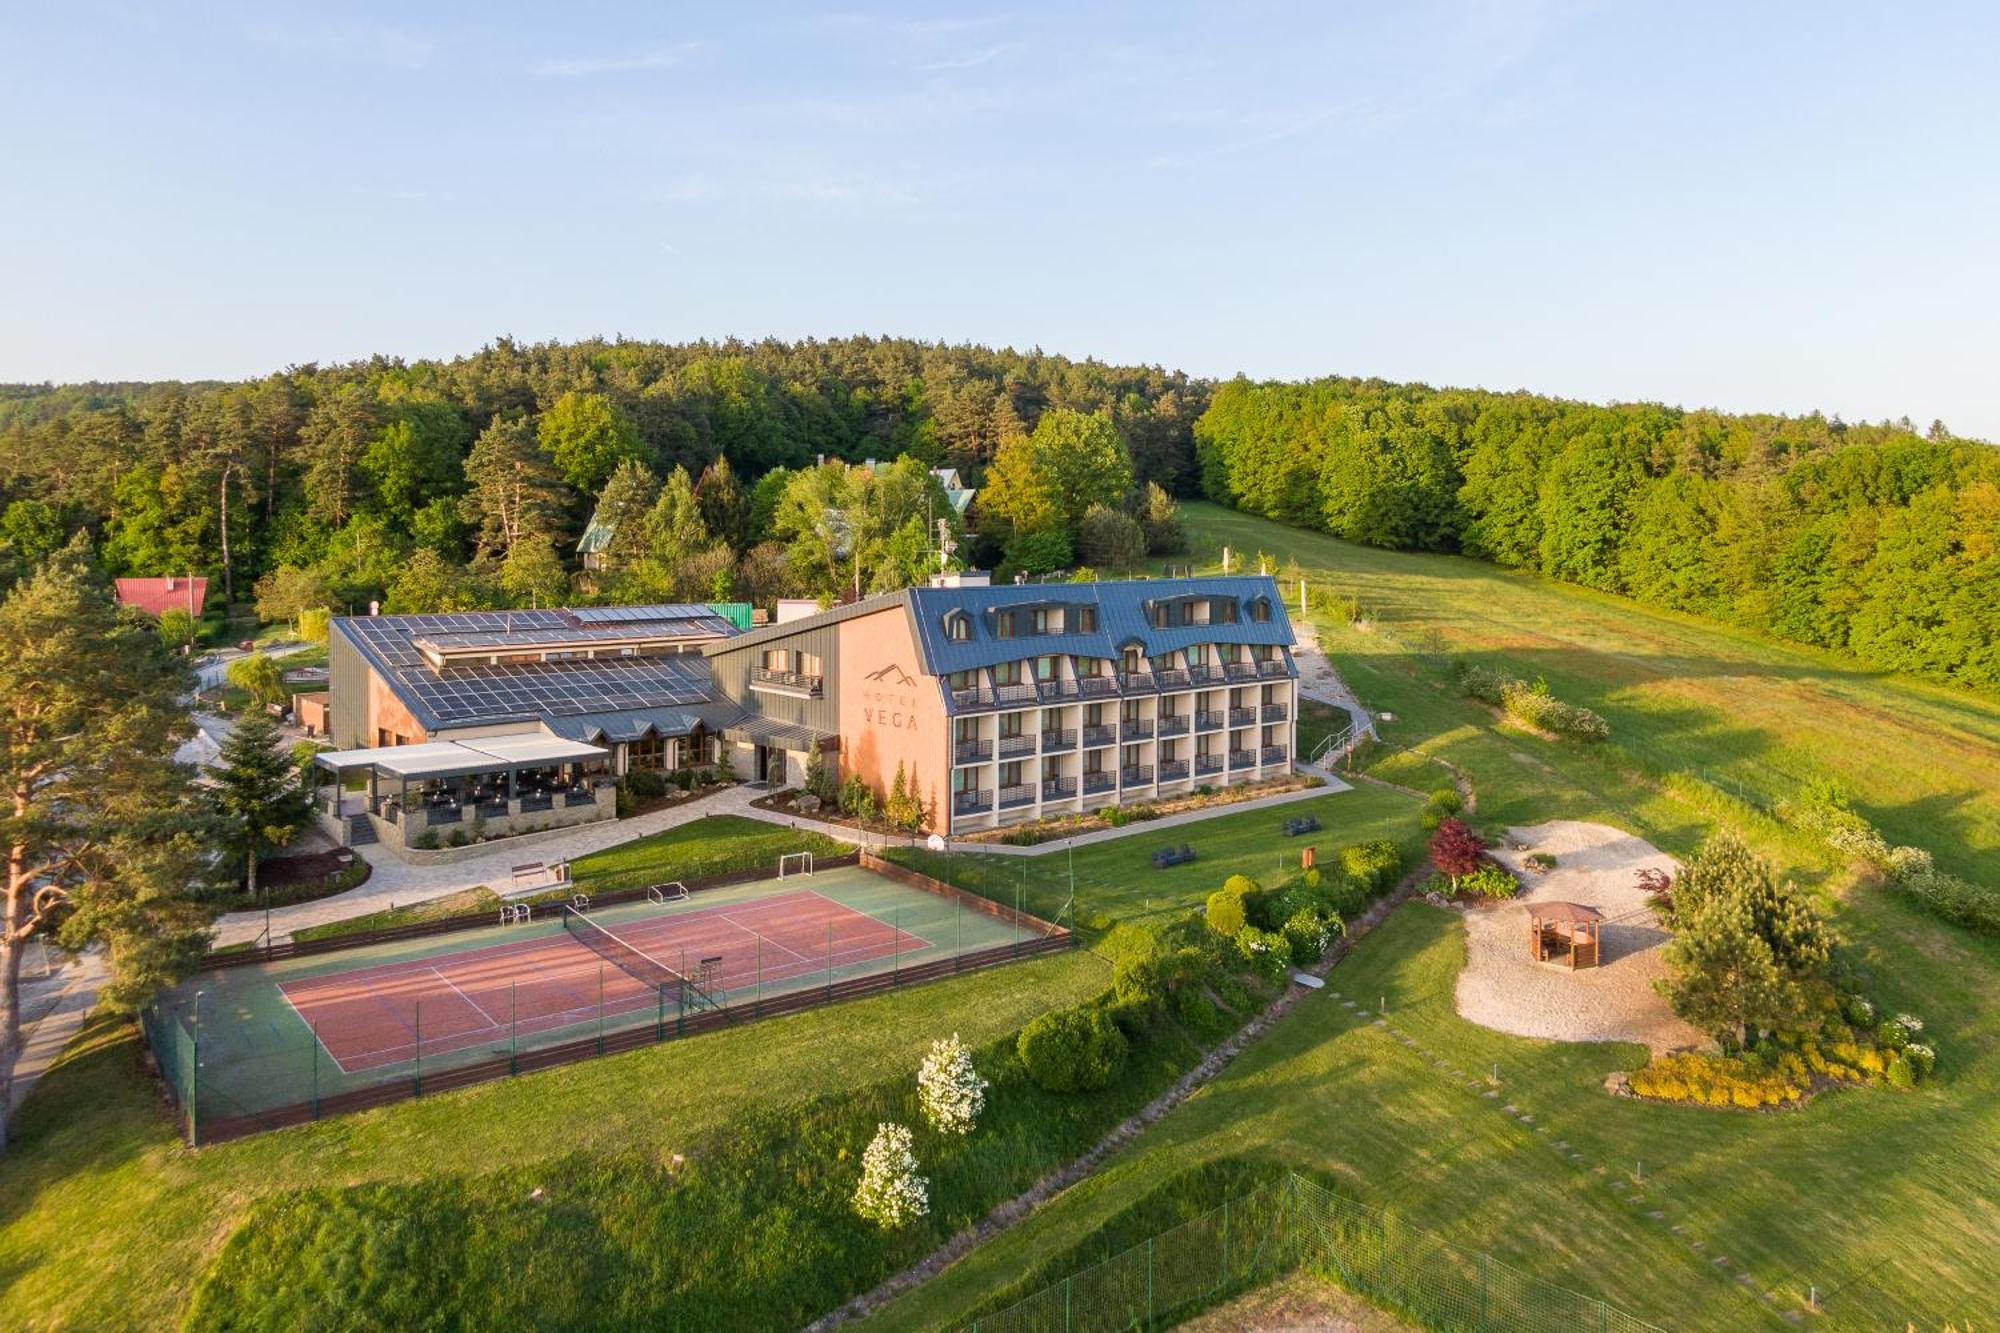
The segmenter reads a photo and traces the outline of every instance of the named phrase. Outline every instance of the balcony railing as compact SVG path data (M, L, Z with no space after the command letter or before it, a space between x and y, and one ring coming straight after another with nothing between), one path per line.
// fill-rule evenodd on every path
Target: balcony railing
M1114 737L1111 727L1101 726L1086 726L1082 728L1082 742L1085 747L1095 747L1113 744Z
M1199 665L1189 668L1187 674L1191 685L1200 686L1221 681L1223 677L1221 670L1217 667L1206 665Z
M1042 680L1037 682L1038 697L1045 703L1076 699L1079 695L1077 682L1073 680Z
M1024 733L1015 735L999 737L998 752L1001 757L1013 757L1033 753L1036 748L1036 737L1034 733Z
M1154 735L1154 723L1151 719L1135 718L1124 718L1121 725L1122 733L1125 740L1148 739Z
M1035 803L1037 789L1027 783L999 788L999 807L1004 810L1017 808Z
M1243 769L1255 766L1257 757L1255 751L1243 750L1231 750L1228 757L1228 765L1231 770Z
M1066 799L1076 796L1078 787L1077 781L1073 776L1054 779L1045 779L1041 785L1041 797L1043 801Z
M1220 729L1225 725L1225 714L1217 710L1201 710L1196 715L1196 728L1204 731Z
M1114 697L1118 692L1118 686L1115 677L1108 675L1084 676L1077 680L1078 698L1099 698Z
M988 791L962 791L954 792L952 800L952 807L954 815L962 815L986 813L992 809L992 793Z
M1120 686L1125 693L1150 693L1156 689L1156 680L1153 672L1148 671L1120 672Z
M1176 714L1161 717L1158 721L1158 734L1162 737L1172 737L1186 734L1190 728L1190 720L1188 714Z
M1258 663L1258 672L1261 677L1269 678L1289 676L1285 662L1281 659L1274 659Z
M1287 719L1288 713L1287 706L1280 704L1263 704L1261 710L1261 717L1264 722L1281 722Z
M996 703L991 692L982 687L969 687L951 690L951 698L954 711L973 711L992 708Z
M1151 785L1154 781L1154 768L1150 765L1126 766L1122 771L1122 785L1129 787Z
M1257 678L1258 672L1256 664L1249 662L1234 662L1226 665L1226 680L1233 681L1253 680Z
M1223 767L1223 757L1217 753L1207 753L1196 756L1194 761L1195 773L1200 774L1209 774L1221 772Z
M1163 783L1188 779L1190 770L1188 762L1184 760L1162 761L1158 766L1159 781Z
M997 705L1004 706L1038 702L1039 698L1037 687L1033 682L1014 682L995 686L993 692Z
M1078 737L1076 731L1072 729L1064 730L1046 730L1041 733L1041 749L1043 753L1053 753L1072 750L1076 747Z
M1190 671L1186 668L1172 668L1156 672L1157 687L1163 691L1186 689L1191 685Z
M1285 746L1263 746L1261 752L1261 760L1264 765L1279 764L1285 761L1287 752Z
M1231 727L1238 727L1253 724L1257 719L1257 714L1255 708L1240 707L1229 709L1228 714L1228 722Z
M823 687L822 675L777 670L760 666L751 666L749 679L751 688L773 691L812 698L821 698Z
M959 764L975 763L990 760L993 756L993 743L989 740L958 741L954 748L955 762Z
M1082 790L1085 795L1096 794L1112 790L1116 784L1114 774L1107 770L1087 772L1082 776Z

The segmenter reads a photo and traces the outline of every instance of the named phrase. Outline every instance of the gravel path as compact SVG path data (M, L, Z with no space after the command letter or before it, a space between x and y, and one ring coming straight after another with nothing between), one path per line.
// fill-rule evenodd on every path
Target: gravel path
M1466 910L1468 959L1456 987L1459 1014L1486 1027L1517 1035L1567 1041L1633 1041L1660 1052L1705 1044L1704 1034L1675 1017L1651 983L1667 973L1660 950L1668 937L1634 881L1640 868L1678 869L1674 861L1642 839L1608 826L1571 820L1509 830L1520 849L1497 848L1492 855L1524 880L1522 897L1514 902L1479 905ZM1603 966L1572 972L1565 963L1536 963L1529 954L1527 901L1571 901L1596 907L1606 916L1602 932ZM1526 870L1525 858L1536 851L1555 855L1558 865L1544 874Z

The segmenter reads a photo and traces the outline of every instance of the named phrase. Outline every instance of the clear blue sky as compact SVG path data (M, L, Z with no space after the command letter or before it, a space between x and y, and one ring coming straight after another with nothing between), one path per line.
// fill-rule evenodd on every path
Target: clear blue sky
M705 5L162 4L15 4L0 22L0 380L244 376L310 360L467 353L491 338L792 336L877 332L1042 348L1224 375L1366 374L1607 398L1929 420L2000 439L2000 8L1993 5L1429 3L809 8Z

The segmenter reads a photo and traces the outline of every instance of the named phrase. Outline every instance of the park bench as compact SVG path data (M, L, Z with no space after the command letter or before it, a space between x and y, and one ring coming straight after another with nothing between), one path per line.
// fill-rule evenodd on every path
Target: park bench
M1287 819L1283 825L1283 833L1289 837L1302 835L1308 833L1321 831L1322 825L1317 817L1309 815Z
M1152 861L1155 869L1165 869L1181 864L1193 862L1196 858L1195 853L1189 845L1183 844L1177 849L1170 847L1157 850L1152 854Z

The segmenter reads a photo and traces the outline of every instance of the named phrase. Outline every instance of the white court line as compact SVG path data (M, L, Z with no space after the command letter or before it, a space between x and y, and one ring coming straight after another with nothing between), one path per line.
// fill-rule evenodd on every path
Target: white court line
M737 921L726 913L721 913L719 919L739 930L750 934L755 938L763 941L801 961L808 961L807 956L789 948L776 940L772 939Z
M495 1029L502 1027L500 1021L478 1004L434 965L429 970L453 992L463 1000L486 1021L488 1028Z

